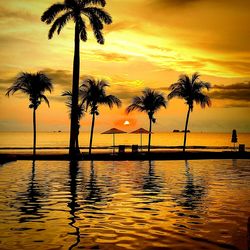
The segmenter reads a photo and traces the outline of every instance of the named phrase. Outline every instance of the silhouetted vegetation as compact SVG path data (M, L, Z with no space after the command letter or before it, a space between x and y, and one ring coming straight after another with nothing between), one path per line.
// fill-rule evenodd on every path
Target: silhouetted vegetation
M211 87L210 83L201 81L199 78L201 76L197 73L194 73L191 78L187 75L181 75L176 83L172 84L170 87L170 94L168 95L168 99L171 99L175 97L181 98L185 100L187 105L188 105L188 109L185 126L184 137L183 152L185 152L186 144L186 139L188 123L189 120L190 110L192 113L193 109L194 102L201 105L202 108L204 108L211 105L211 101L209 97L202 92L203 88L209 90Z
M80 95L82 99L86 104L86 110L90 109L90 113L92 116L92 121L90 137L89 150L89 154L91 154L93 135L94 130L95 116L100 114L99 113L99 105L108 105L110 109L115 105L120 108L121 104L121 103L120 99L113 95L107 95L105 90L109 85L108 81L102 80L96 80L93 78L86 78L83 82L83 83L80 87Z
M77 146L78 116L77 112L78 100L79 85L80 63L80 38L83 42L87 41L86 20L86 17L89 22L93 30L98 43L104 44L104 39L102 31L103 27L103 24L111 24L112 20L111 16L105 11L100 7L104 7L106 4L106 0L87 0L83 1L73 0L66 0L62 3L58 3L54 4L47 9L43 14L41 18L42 21L49 25L52 24L48 34L48 38L51 39L53 36L54 32L60 33L63 27L72 19L75 24L74 51L73 73L72 90L72 106L71 115L70 138L70 146L69 153L73 158L75 154Z
M36 111L42 101L45 101L49 107L49 102L47 98L44 94L47 91L51 92L53 88L51 80L44 74L40 72L36 73L31 73L21 72L17 77L11 87L7 89L6 95L8 96L11 94L13 94L18 91L23 93L29 96L29 99L30 103L29 108L33 109L33 155L35 159L36 151Z
M152 122L155 124L156 120L154 117L155 112L157 112L161 107L165 107L166 109L166 103L167 103L163 95L163 94L160 93L154 90L147 88L143 91L142 92L142 96L137 96L133 98L132 103L132 104L127 107L126 111L129 113L135 110L137 110L141 112L145 112L148 114L149 120L149 129L148 148L148 152L150 152L151 139L152 127Z

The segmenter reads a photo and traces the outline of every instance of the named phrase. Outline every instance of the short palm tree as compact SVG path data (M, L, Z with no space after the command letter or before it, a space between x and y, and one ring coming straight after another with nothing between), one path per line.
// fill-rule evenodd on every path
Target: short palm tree
M50 40L53 36L54 32L60 33L63 27L71 20L75 23L74 48L73 74L72 89L72 106L71 115L70 138L70 145L69 154L73 157L75 153L75 147L78 134L76 133L77 129L78 119L77 111L79 86L80 64L80 39L85 42L87 39L87 31L86 33L87 20L88 20L93 30L98 43L104 44L104 39L102 31L103 29L103 24L111 24L112 22L111 16L102 8L106 5L106 0L66 0L63 2L54 4L47 9L42 15L41 20L47 24L52 24L48 36Z
M205 89L209 90L211 88L211 84L200 80L200 76L198 73L194 73L191 78L187 75L185 74L180 76L177 82L171 85L169 89L171 91L169 95L168 94L168 99L172 99L172 98L176 97L184 99L186 103L188 106L188 110L185 125L184 137L183 152L185 152L186 144L186 138L190 111L192 112L193 110L194 102L201 105L202 108L204 108L211 105L211 101L208 95L204 94L201 90Z
M133 98L132 103L132 104L127 107L126 112L129 113L132 111L137 110L141 112L145 112L148 114L149 120L149 129L148 148L148 152L150 152L151 139L152 127L152 122L154 123L157 121L154 117L155 112L156 112L162 107L166 108L167 103L162 93L156 91L148 88L146 88L146 89L142 91L142 96L137 96Z
M15 81L10 88L7 89L6 95L8 96L11 94L13 94L18 91L23 93L29 96L29 99L30 103L29 108L33 108L33 155L35 158L36 150L36 111L42 101L45 101L49 107L49 102L46 96L44 95L45 91L47 91L51 92L53 88L51 80L44 74L40 72L36 73L29 73L21 72L17 77Z
M77 110L78 120L78 125L77 129L78 129L77 133L79 136L80 125L80 121L81 119L84 115L84 102L80 100L78 104ZM70 118L71 116L72 100L72 92L70 91L64 91L62 94L62 96L66 96L67 98L66 105L70 110ZM80 153L79 144L79 139L77 135L76 141L75 144L76 142L75 148L76 146L76 150L79 154Z
M109 86L108 82L104 80L96 80L92 78L86 78L83 82L83 83L80 87L80 93L79 93L82 99L86 104L86 109L87 111L90 107L90 113L92 116L92 121L90 137L89 150L89 154L91 154L94 128L95 118L96 115L99 115L99 110L98 112L99 105L108 105L110 109L115 105L120 108L121 104L121 103L120 99L113 95L107 95L106 92L105 88Z

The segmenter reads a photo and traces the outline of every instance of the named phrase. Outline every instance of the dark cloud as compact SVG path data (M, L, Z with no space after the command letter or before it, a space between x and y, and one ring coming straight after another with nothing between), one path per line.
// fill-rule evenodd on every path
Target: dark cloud
M250 81L246 82L240 83L237 83L229 85L215 85L214 84L213 89L228 90L250 90Z
M250 102L250 82L244 82L242 83L237 83L229 85L214 85L213 90L209 95L212 99L224 99L240 101Z
M55 85L59 85L65 88L67 88L71 87L72 79L72 72L71 72L68 70L56 70L48 68L46 68L41 71L46 74L52 80Z
M152 0L150 4L153 5L155 5L159 7L164 7L179 6L183 6L191 4L202 1L200 0Z
M211 99L230 100L237 101L241 101L245 103L238 103L239 107L249 107L250 103L249 104L246 102L250 102L250 81L248 82L238 83L227 85L213 85L209 93L208 91L208 95L209 95ZM168 86L165 87L157 88L158 91L162 91L167 92L167 95L170 91ZM235 107L238 106L235 104L231 104Z

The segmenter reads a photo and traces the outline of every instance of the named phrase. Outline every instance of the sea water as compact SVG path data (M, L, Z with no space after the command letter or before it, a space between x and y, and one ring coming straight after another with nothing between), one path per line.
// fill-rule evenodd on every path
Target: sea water
M226 148L235 146L231 142L232 135L229 133L188 133L187 138L187 146L200 147L211 147ZM32 147L33 140L33 136L32 132L0 132L0 152L2 148L15 148L19 147L22 148ZM39 148L47 147L52 148L59 147L68 147L69 143L69 132L37 132L37 147ZM174 147L183 145L183 133L154 133L152 136L151 146L161 146ZM141 145L141 138L140 134L132 134L128 133L126 134L119 134L115 135L115 145L125 145L130 146L135 144ZM93 142L93 147L110 147L113 143L113 135L107 134L103 134L96 132L98 133L94 133ZM250 133L240 133L238 136L238 144L244 144L247 150L250 146ZM81 132L79 138L79 143L81 147L88 147L89 143L89 133ZM142 144L146 147L148 140L148 135L144 134L142 137ZM11 152L9 149L7 152Z

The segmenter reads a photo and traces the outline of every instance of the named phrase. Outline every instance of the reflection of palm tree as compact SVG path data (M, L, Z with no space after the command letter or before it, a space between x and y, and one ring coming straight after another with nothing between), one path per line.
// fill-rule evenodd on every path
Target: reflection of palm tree
M154 166L152 161L149 161L149 168L148 175L144 177L143 191L150 192L149 195L155 195L159 193L160 193L162 187L159 178L160 177L156 175L155 172Z
M77 133L79 136L80 124L80 120L84 115L84 102L82 101L81 100L78 104L77 108L78 124L77 129L78 129ZM66 96L68 98L66 102L66 106L70 108L70 116L71 118L72 102L72 95L71 91L64 91L62 94L62 96ZM76 142L76 149L78 153L80 153L78 136L77 135Z
M98 43L104 44L104 40L102 31L103 27L103 24L111 24L112 22L111 16L99 6L103 7L107 4L105 0L86 0L82 1L76 0L66 0L62 3L58 3L54 4L47 9L42 15L41 20L47 24L52 24L52 25L49 31L49 39L52 38L55 31L59 34L64 26L72 19L75 24L74 52L73 73L72 96L71 126L70 129L70 149L69 151L70 155L74 155L76 147L77 129L77 123L78 119L77 112L78 98L79 86L80 64L80 38L83 42L87 41L86 20L83 16L88 19L93 30Z
M175 97L183 98L188 106L188 110L186 119L184 135L184 139L183 152L185 152L186 144L186 139L190 110L192 113L193 109L193 105L194 101L198 104L200 104L203 109L206 105L209 106L211 105L211 101L209 97L203 93L202 92L202 91L205 87L208 91L211 87L210 83L199 80L200 75L198 73L194 73L190 79L188 75L181 75L176 83L172 84L170 87L171 92L168 96L169 100Z
M30 73L27 73L21 72L11 87L7 89L6 95L14 94L15 92L19 91L29 96L30 103L29 108L33 108L33 155L35 158L36 150L36 110L43 100L49 105L49 102L47 98L44 94L45 90L51 92L53 87L52 86L51 80L44 74L40 72L34 74Z
M74 161L71 161L69 171L70 175L69 179L70 193L71 194L70 201L68 204L68 206L70 209L70 213L71 217L70 218L71 222L68 224L75 229L75 233L72 234L76 235L76 242L69 247L69 249L72 249L79 244L80 240L80 229L76 226L75 225L77 217L75 214L80 208L80 207L77 202L77 185L78 185L77 181L77 177L79 169L78 166L78 162Z
M41 199L44 195L41 191L37 184L35 180L35 161L33 161L32 166L32 172L27 192L21 195L24 196L25 200L20 208L21 212L25 215L20 218L20 223L25 222L32 221L36 219L40 219L44 217L44 215L40 213L39 212L39 211L42 207L41 203L42 203Z
M97 182L97 177L95 172L94 163L95 162L91 161L90 170L90 178L88 184L86 188L88 191L88 193L85 199L87 204L88 203L94 204L102 201L103 200L101 188L99 186Z
M90 139L89 150L89 154L91 154L92 145L93 133L94 129L95 117L97 115L99 115L98 106L102 104L107 105L111 108L115 105L118 107L122 106L121 105L121 101L116 96L112 95L107 95L106 92L105 88L109 86L108 82L104 80L96 80L92 78L86 78L80 88L80 95L85 102L86 102L86 108L87 110L90 106L90 112L92 116L92 121Z
M188 208L192 210L196 208L198 206L202 199L205 194L205 187L202 185L198 185L194 183L194 179L192 173L191 175L190 170L189 163L186 159L185 163L186 173L185 171L186 180L186 184L183 191L181 195L184 199L184 202L179 202L182 207Z
M133 98L132 103L132 104L127 107L126 111L129 113L134 110L137 110L141 112L146 112L148 115L150 123L149 128L148 150L149 153L150 151L151 138L152 126L152 122L154 123L157 121L154 117L154 113L160 109L161 107L165 107L166 109L166 101L163 95L163 94L160 93L156 91L149 89L145 89L142 96L137 96Z

